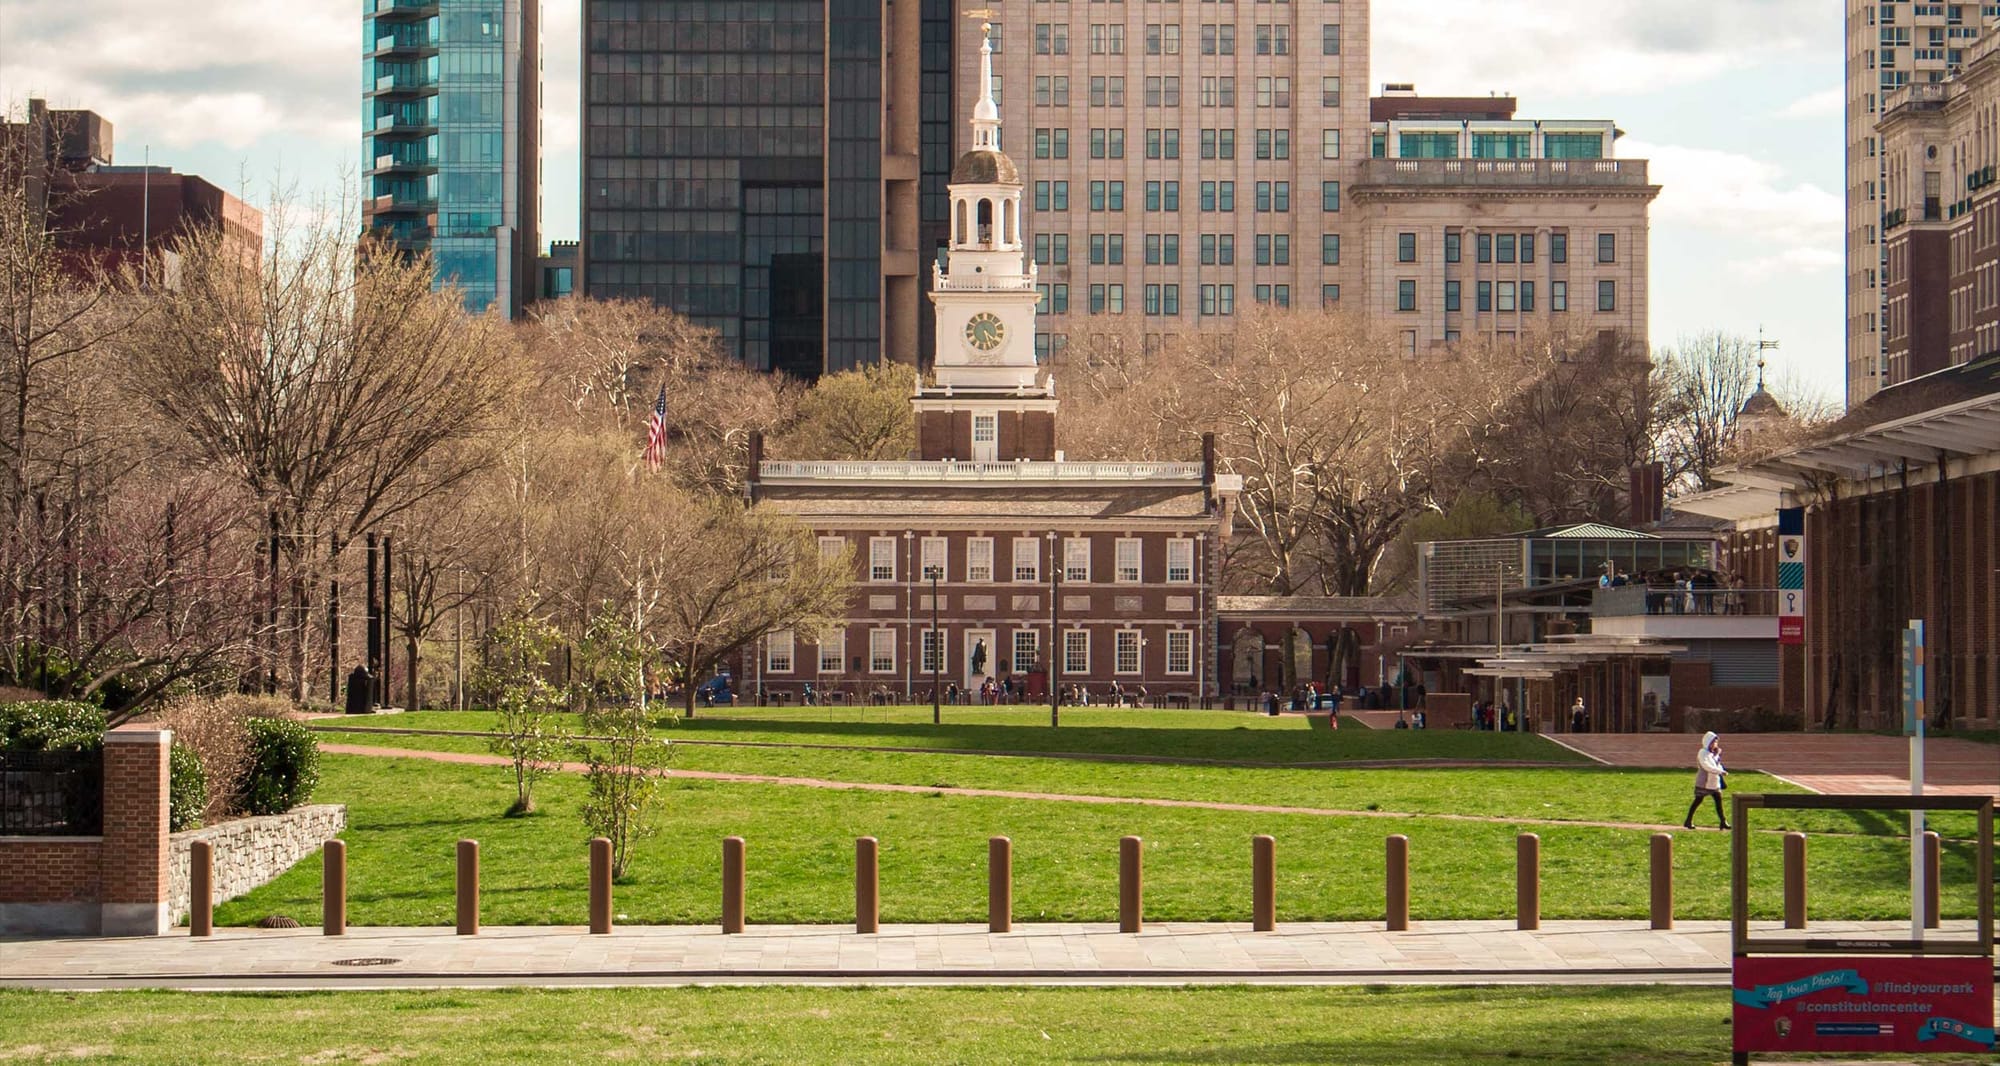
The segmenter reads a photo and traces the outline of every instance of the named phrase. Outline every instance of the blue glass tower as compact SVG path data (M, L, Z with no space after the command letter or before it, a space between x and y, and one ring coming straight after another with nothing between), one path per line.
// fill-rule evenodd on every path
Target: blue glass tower
M440 285L456 286L472 311L495 310L514 318L533 296L537 242L539 74L537 0L364 0L364 224L412 254L431 253Z

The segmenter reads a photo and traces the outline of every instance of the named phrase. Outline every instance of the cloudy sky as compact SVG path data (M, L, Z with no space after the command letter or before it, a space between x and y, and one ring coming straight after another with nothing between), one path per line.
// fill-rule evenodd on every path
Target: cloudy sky
M1408 81L1439 94L1513 93L1524 117L1614 119L1626 133L1618 154L1649 159L1663 192L1653 209L1652 334L1657 345L1694 330L1714 328L1777 338L1789 371L1836 397L1842 389L1842 15L1827 0L1758 0L1672 4L1649 0L1375 0L1371 82ZM209 0L163 4L153 0L0 0L0 100L13 107L30 95L101 112L115 124L117 160L136 164L149 147L153 161L205 176L262 206L278 188L296 195L335 191L355 174L359 150L359 3L354 0ZM576 231L578 2L545 4L544 239L573 238Z

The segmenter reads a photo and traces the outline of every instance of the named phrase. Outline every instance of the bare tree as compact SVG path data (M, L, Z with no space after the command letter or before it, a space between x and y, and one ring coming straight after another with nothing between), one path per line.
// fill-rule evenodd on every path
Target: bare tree
M294 225L283 209L273 214L272 252L261 265L247 263L213 234L180 242L181 278L128 345L126 376L133 394L153 418L160 448L237 481L254 502L284 563L291 693L305 696L309 607L318 581L342 546L427 499L451 491L492 460L520 382L507 332L491 318L469 316L456 292L433 290L433 265L368 239L356 244L338 211L314 226Z
M1708 490L1718 486L1713 474L1736 445L1738 415L1758 385L1758 351L1754 340L1714 330L1686 336L1656 353L1654 386L1662 405L1658 452L1669 484L1677 484L1691 490Z
M910 401L918 380L914 367L890 363L824 376L799 397L794 420L773 443L773 451L789 458L838 460L900 460L908 457L917 445L914 417Z

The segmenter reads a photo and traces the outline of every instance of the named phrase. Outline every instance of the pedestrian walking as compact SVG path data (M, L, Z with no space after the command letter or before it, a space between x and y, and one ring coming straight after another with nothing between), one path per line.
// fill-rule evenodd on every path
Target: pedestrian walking
M1570 732L1586 732L1588 727L1588 715L1583 698L1579 695L1574 702L1571 708L1570 723Z
M1692 820L1704 797L1713 797L1721 830L1730 828L1723 810L1722 793L1726 788L1726 770L1722 762L1720 741L1717 733L1711 731L1704 734L1702 745L1697 756L1697 769L1693 799L1684 822L1684 828L1693 829Z

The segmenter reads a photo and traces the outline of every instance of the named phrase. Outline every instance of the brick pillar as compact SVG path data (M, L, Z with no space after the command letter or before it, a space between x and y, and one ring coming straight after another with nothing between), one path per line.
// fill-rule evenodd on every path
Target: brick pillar
M173 927L169 904L169 754L171 732L150 723L117 727L105 735L103 785L103 827L100 857L100 933L107 936L147 936L164 934Z

